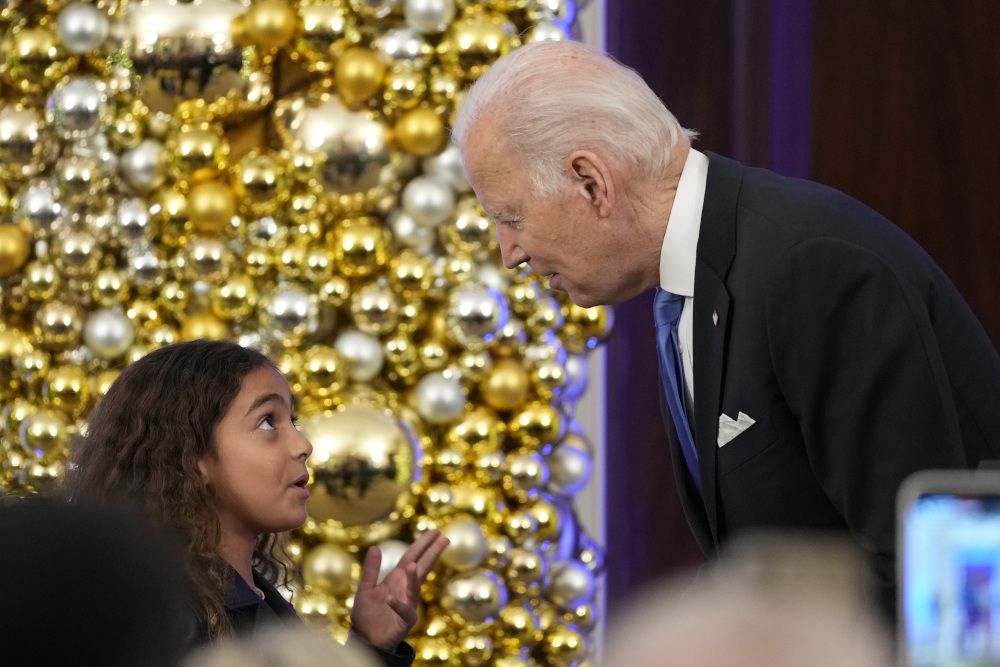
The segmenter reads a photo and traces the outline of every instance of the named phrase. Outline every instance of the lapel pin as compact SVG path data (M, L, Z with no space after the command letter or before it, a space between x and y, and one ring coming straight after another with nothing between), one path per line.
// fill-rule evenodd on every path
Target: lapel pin
M717 311L713 311L712 318L714 327L715 326L719 325L718 324L719 319Z

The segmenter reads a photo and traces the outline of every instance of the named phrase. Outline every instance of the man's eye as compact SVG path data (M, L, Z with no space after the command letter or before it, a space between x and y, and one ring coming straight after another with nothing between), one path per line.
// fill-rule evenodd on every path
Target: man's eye
M270 431L275 430L274 421L272 415L266 415L262 420L257 427L263 430Z

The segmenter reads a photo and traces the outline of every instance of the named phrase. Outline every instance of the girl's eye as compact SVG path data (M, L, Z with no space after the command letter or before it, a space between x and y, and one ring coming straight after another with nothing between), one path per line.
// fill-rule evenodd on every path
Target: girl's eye
M300 427L300 418L297 416L292 416L291 419L293 426L297 430L301 430Z
M275 430L274 420L272 415L268 415L259 423L258 428L267 431L271 431Z

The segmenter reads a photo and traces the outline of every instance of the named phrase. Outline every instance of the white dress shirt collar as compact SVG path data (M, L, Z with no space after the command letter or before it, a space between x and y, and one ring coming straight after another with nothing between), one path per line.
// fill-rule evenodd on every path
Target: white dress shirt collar
M708 170L708 158L702 153L691 148L684 165L668 221L660 256L660 287L670 292L692 298L694 292L696 255Z

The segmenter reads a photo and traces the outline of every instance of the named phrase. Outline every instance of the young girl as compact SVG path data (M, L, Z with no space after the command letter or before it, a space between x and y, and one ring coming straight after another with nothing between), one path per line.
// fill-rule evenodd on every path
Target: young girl
M70 499L110 503L136 501L181 542L197 598L199 638L209 640L247 634L269 623L298 617L274 586L291 578L284 550L284 532L301 526L307 518L309 441L297 430L294 401L288 383L267 356L230 342L200 340L168 346L152 352L126 368L93 411L86 434L73 443L65 486ZM368 642L385 665L409 665L414 651L403 640L416 622L420 586L448 543L437 531L428 531L416 541L381 583L377 582L381 556L377 548L369 548L352 611L352 635Z

